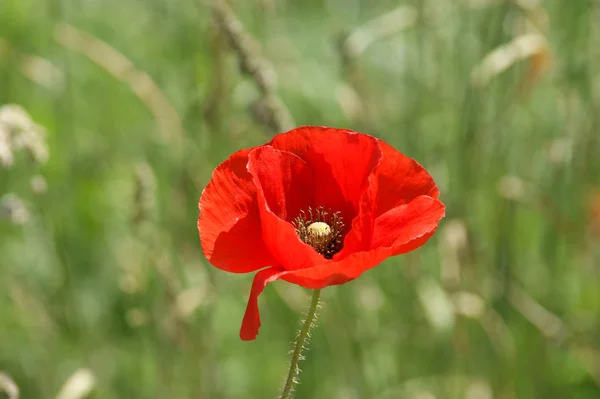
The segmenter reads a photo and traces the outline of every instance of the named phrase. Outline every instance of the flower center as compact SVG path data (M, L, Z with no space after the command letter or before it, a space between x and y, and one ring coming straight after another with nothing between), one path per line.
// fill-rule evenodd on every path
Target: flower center
M301 211L299 216L295 218L292 222L300 239L305 243L312 247L327 259L331 259L333 255L341 250L343 245L343 230L344 226L340 212L335 212L327 211L322 207L318 207L314 210L309 207L307 212Z
M310 224L307 229L309 233L309 234L321 236L327 236L331 233L331 229L329 225L327 223L321 222L315 222L311 224Z

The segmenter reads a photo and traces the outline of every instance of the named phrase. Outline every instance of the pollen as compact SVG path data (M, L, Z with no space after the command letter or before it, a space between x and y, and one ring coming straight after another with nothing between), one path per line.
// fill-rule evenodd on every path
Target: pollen
M308 208L307 212L301 211L300 215L292 221L298 235L301 240L312 247L327 259L331 259L334 255L342 249L343 243L343 234L344 226L340 212L333 212L322 207L318 207L315 209Z
M328 236L331 232L331 228L327 223L323 222L315 222L311 224L310 224L307 229L309 233L309 234L313 235L322 236Z

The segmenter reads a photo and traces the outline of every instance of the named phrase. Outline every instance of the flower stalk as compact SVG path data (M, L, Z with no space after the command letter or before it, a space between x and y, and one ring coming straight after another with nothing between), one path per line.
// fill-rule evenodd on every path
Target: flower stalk
M308 312L300 330L298 331L296 340L292 354L292 357L288 374L285 385L279 399L288 399L292 397L293 389L298 382L297 378L300 372L298 365L299 361L303 359L302 352L305 344L310 335L310 329L314 326L314 322L316 318L316 312L318 308L320 294L321 290L319 289L314 290Z

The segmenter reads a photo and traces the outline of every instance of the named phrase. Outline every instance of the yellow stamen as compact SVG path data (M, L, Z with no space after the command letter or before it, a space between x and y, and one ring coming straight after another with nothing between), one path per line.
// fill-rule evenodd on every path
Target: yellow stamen
M333 256L342 249L343 243L343 239L344 225L341 217L340 212L336 212L326 211L321 205L314 210L309 207L307 212L301 211L299 216L295 218L292 222L300 239L305 243L313 247L316 251L327 259L332 259Z
M327 223L323 222L315 222L311 224L310 224L307 229L309 233L310 234L316 236L323 237L328 236L331 232L331 228Z

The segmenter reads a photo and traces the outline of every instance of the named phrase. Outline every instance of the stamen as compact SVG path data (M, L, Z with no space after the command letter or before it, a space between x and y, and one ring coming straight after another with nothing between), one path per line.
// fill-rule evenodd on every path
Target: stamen
M341 217L340 212L335 212L327 211L322 207L318 207L314 210L309 207L307 212L301 211L300 215L292 221L298 235L301 240L312 247L327 259L331 259L333 255L341 250L343 245L343 233L344 225Z
M311 224L310 224L307 229L310 234L321 236L327 236L331 233L331 229L329 225L327 223L321 222L315 222Z

